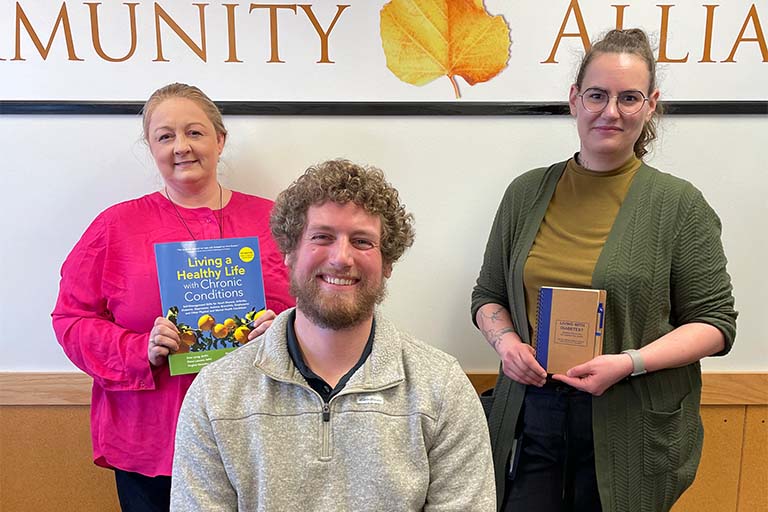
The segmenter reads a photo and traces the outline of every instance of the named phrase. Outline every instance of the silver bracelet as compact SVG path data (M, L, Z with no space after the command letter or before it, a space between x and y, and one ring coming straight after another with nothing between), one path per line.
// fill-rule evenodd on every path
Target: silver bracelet
M639 376L647 373L642 356L638 350L632 349L628 349L621 352L623 354L627 354L631 358L633 366L633 370L630 376L633 377Z

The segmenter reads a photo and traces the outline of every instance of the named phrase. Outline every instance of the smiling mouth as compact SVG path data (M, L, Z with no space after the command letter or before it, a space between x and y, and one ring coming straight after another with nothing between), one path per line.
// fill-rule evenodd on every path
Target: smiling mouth
M179 166L182 166L189 165L193 164L197 162L197 160L193 160L191 161L187 161L177 162L173 165Z
M355 278L348 278L336 277L323 274L319 276L324 282L334 285L341 286L350 286L355 284L360 280Z

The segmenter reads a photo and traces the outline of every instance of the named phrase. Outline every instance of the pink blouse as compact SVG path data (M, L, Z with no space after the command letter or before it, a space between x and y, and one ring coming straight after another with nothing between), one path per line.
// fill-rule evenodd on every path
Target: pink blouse
M172 205L164 195L158 192L115 205L102 212L87 229L62 266L59 296L52 316L55 333L66 354L76 366L93 378L91 410L92 439L95 463L101 466L135 472L148 476L171 475L176 422L182 401L195 375L170 376L168 366L151 367L147 354L148 334L156 317L162 315L153 247L153 243L190 240L190 235ZM270 234L269 219L272 201L234 191L222 214L224 237L259 236L267 306L278 313L295 304L288 290L288 276L282 256ZM177 207L196 239L219 238L219 212L206 208L188 209Z

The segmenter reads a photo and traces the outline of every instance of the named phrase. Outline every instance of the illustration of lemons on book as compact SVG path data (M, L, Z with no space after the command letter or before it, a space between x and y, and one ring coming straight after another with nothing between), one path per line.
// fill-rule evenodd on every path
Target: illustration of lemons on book
M179 330L181 343L177 353L195 352L221 348L238 347L244 345L249 341L248 336L252 329L252 325L255 320L265 313L264 309L257 311L254 307L241 318L234 314L218 323L214 316L208 313L202 314L197 321L197 328L178 322L178 307L174 306L168 309L166 316Z

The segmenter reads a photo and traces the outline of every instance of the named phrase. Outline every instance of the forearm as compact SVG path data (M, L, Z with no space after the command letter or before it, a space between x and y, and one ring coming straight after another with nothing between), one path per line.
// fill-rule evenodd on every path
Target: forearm
M147 334L129 331L106 319L70 316L54 312L53 325L58 340L70 360L79 368L94 379L103 388L111 390L145 390L154 388L154 380L147 356Z
M476 316L476 322L481 332L490 345L498 352L498 348L501 341L504 337L509 337L515 341L521 342L520 338L516 332L509 312L505 307L495 303L491 303L481 306L478 310Z
M681 367L722 351L725 345L725 339L720 329L705 323L689 323L679 327L640 349L639 351L646 369L649 372L670 368Z
M105 389L116 391L154 389L154 380L147 356L147 332L141 328L142 322L137 320L137 312L123 303L125 295L105 293L105 289L115 290L128 284L120 280L110 281L104 276L139 275L150 270L150 266L131 268L114 263L106 264L107 240L104 218L100 216L92 224L72 251L62 267L59 294L52 315L53 326L57 339L67 355L76 366L93 378L94 382ZM115 312L109 309L110 301L124 305L120 312L131 310L126 316L131 317L134 328L130 329L116 320ZM130 284L142 292L135 296L141 296L152 291L143 282ZM145 280L154 283L154 279Z
M546 378L546 372L535 359L535 350L528 344L523 342L515 330L509 311L504 307L498 304L488 303L479 308L476 315L476 321L486 339L500 357L503 373L516 382L527 385L543 386Z

